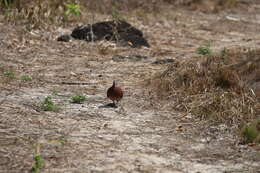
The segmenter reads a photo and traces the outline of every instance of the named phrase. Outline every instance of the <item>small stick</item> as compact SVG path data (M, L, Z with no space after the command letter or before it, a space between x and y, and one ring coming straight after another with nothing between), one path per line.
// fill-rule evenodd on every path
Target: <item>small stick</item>
M61 82L61 84L70 85L91 85L91 83L83 82Z

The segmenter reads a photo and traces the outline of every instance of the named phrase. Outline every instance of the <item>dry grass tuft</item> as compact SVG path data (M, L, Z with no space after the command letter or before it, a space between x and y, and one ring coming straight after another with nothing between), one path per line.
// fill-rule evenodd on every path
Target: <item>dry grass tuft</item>
M228 124L232 124L242 122L246 122L259 116L259 104L256 93L260 90L260 87L252 87L259 81L260 71L260 50L243 50L239 49L233 50L228 50L225 49L218 55L199 56L194 58L177 62L168 67L163 73L157 75L148 82L148 85L152 86L157 94L155 95L162 99L166 98L173 101L173 107L181 111L185 111L193 114L201 118L208 118L218 122L224 122Z
M24 24L28 30L42 28L46 28L53 24L59 25L69 23L68 19L66 15L66 2L65 2L61 0L52 1L48 0L45 1L41 0L34 1L22 0L18 0L13 2L12 1L7 5L3 3L0 2L0 8L5 20L9 23L16 24ZM73 21L80 20L80 16L74 16L70 19Z

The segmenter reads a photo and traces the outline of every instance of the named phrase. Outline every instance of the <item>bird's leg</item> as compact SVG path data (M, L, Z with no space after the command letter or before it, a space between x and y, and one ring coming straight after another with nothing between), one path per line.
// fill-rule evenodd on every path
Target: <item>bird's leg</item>
M116 104L114 100L113 101L113 105L116 106Z

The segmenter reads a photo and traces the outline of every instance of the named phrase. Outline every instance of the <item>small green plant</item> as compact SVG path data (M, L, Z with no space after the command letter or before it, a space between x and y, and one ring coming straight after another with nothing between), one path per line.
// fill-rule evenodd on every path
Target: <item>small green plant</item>
M80 5L73 3L66 3L65 6L67 9L65 12L65 16L67 16L67 17L71 15L80 16L81 14Z
M11 79L17 78L16 77L16 73L12 70L4 70L4 72L3 72L5 76Z
M33 165L31 170L32 172L33 173L40 173L41 171L42 166L43 168L44 162L44 161L40 153L40 144L37 144L36 148L36 152L34 156L34 161L35 161Z
M30 76L24 75L22 77L21 75L21 80L24 81L31 81L32 79Z
M63 136L64 137L60 137L58 140L63 146L67 141L67 139Z
M126 21L126 19L120 15L120 14L117 9L119 9L115 6L116 5L112 6L112 14L111 15L113 20L118 21Z
M197 53L203 55L208 55L213 53L214 52L210 49L211 43L210 41L206 41L203 45L199 46L196 50Z
M243 127L241 133L243 138L245 142L246 143L250 143L254 142L256 143L260 143L260 120L256 120L254 121L253 121L249 123Z
M53 99L49 96L47 96L44 100L42 104L42 109L45 111L58 111L59 109L54 103L52 100Z
M59 93L60 92L59 89L55 88L52 90L52 95L57 96Z
M8 0L3 0L2 2L4 7L9 8L13 2L14 1Z
M83 95L75 95L77 96L74 96L70 99L72 99L72 103L76 103L80 104L84 102L86 99L87 98Z
M32 172L35 173L40 173L40 170L44 162L43 163L43 159L41 155L35 155L34 158L35 162L32 167Z

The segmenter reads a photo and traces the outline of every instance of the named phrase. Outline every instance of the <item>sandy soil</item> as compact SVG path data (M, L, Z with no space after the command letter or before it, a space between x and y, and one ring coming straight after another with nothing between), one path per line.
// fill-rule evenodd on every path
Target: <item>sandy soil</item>
M36 143L40 144L40 153L44 159L43 172L114 172L168 172L207 173L234 172L257 173L260 169L260 149L237 144L236 134L230 133L232 129L224 125L215 126L194 117L168 108L171 103L166 103L151 99L149 90L143 86L143 81L156 73L164 70L168 64L152 64L155 60L168 58L172 59L191 58L196 54L196 48L207 40L212 40L212 49L217 52L225 47L229 48L242 46L255 48L260 47L260 5L255 5L249 9L226 11L217 14L177 9L163 13L160 17L152 16L147 16L147 20L140 20L130 16L128 21L135 26L143 31L152 48L137 49L117 46L106 42L90 43L75 40L67 43L58 42L54 40L65 31L69 31L73 28L59 28L54 30L25 32L23 26L12 26L0 22L0 66L2 70L11 69L17 74L15 79L5 80L1 72L0 94L0 172L29 172L32 166ZM113 79L125 90L125 95L118 108L108 108L103 106L110 102L106 97L106 89L111 86ZM59 112L41 111L40 105L46 96L51 96L61 109ZM82 93L86 95L87 101L83 104L72 104L70 100L71 96ZM127 56L132 55L148 56L142 59L117 59L115 55ZM23 81L19 78L24 75L32 76L32 81Z

